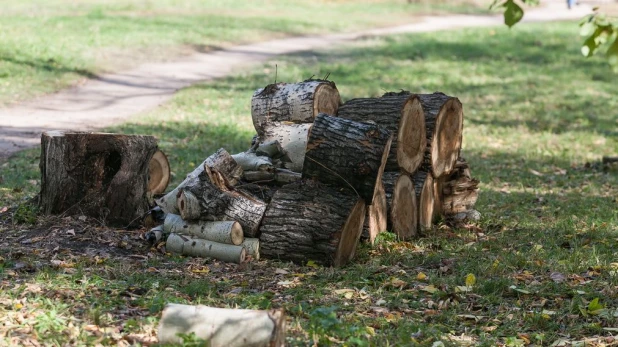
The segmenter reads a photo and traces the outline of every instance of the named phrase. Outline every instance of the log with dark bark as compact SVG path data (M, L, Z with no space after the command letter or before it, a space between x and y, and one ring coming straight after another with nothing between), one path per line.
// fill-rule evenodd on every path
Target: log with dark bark
M450 172L454 167L461 149L463 129L463 108L461 103L458 99L439 92L431 94L417 94L421 102L425 117L427 144L425 155L422 166L422 171L432 172L433 177L437 178Z
M350 261L353 257L361 234L366 212L365 202L349 190L336 189L312 180L306 180L281 187L275 194L265 213L261 228L261 253L264 258L288 260L303 264L310 260L326 265L341 266Z
M283 83L272 84L257 90L253 95L251 102L251 112L254 126L260 138L264 139L268 128L275 128L285 123L312 123L319 113L325 113L331 115L335 115L341 101L338 90L333 82L322 80L308 80L303 82L293 84Z
M363 122L372 121L393 133L393 141L385 171L396 171L400 168L409 173L415 172L422 162L426 145L425 117L418 97L406 92L400 93L388 93L379 98L361 98L349 100L338 109L338 117Z
M284 185L292 183L300 180L302 176L299 173L284 169L276 169L269 171L244 171L244 180L248 182L256 182L262 184L269 184Z
M467 212L473 210L478 197L478 187L479 181L471 176L471 172L468 164L463 158L459 158L452 173L443 178L441 193L442 193L441 200L442 213L448 218L449 216Z
M310 133L302 173L304 178L316 179L322 182L339 186L352 188L367 204L371 204L382 175L392 140L390 132L374 124L364 123L320 114L316 119Z
M222 220L237 221L242 226L243 232L245 237L255 237L259 235L259 225L267 205L262 201L239 190L225 190L221 187L212 183L205 173L198 175L198 179L190 182L185 186L181 188L178 200L178 209L183 219L188 220L196 220L196 219L213 221Z
M285 316L282 309L265 311L255 310L218 308L203 306L193 306L181 304L167 304L162 313L157 335L159 344L181 344L186 341L181 336L195 334L195 338L207 341L206 345L210 347L283 347L285 343Z
M436 215L435 210L435 190L434 179L432 175L425 171L417 171L412 178L414 185L417 199L418 211L418 222L420 230L423 232L431 231L433 228L433 222Z
M110 225L124 227L133 226L139 223L142 217L149 209L147 193L148 187L149 164L157 148L157 140L151 136L125 135L115 134L50 131L42 133L40 167L42 177L39 203L41 212L45 214L81 214L93 217Z
M225 149L221 148L207 158L186 177L184 181L179 184L175 189L156 201L157 205L166 213L181 214L177 207L177 199L183 187L197 180L200 174L204 174L205 168L210 168L206 174L209 178L214 180L215 184L233 186L237 184L243 174L243 170L229 153Z
M372 205L368 205L365 222L363 228L362 238L367 240L373 245L378 234L387 230L387 222L388 218L387 215L388 211L387 204L387 200L383 183L379 181L378 188L375 192L376 194L373 199Z
M389 172L384 174L383 180L385 187L388 205L388 224L392 231L397 235L399 239L408 240L417 235L418 223L418 215L417 198L415 192L415 187L408 174L396 172Z

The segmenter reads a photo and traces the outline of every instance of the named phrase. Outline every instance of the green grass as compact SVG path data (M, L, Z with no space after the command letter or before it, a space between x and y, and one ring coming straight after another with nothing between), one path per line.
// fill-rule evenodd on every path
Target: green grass
M192 52L209 50L227 46L231 43L240 43L284 36L336 32L413 22L415 15L430 12L487 12L486 5L478 6L472 1L439 2L429 5L426 1L416 4L408 4L403 0L367 1L319 1L283 0L262 2L230 0L184 1L165 0L143 1L110 1L27 0L5 2L0 10L0 106L58 90L106 71L130 67L146 61L164 60Z
M349 47L282 58L235 76L181 90L171 102L111 131L154 134L169 157L175 174L173 185L204 158L222 146L235 153L247 148L253 133L249 107L252 91L274 80L274 65L278 64L278 80L296 81L329 73L345 99L379 95L388 90L408 89L417 92L441 91L461 98L465 109L464 156L470 162L473 174L482 181L477 209L484 215L478 225L456 230L441 225L433 234L410 243L399 242L386 235L373 250L363 245L354 263L341 269L303 267L272 261L229 267L209 260L179 258L150 254L148 259L129 261L109 257L100 263L90 258L60 254L57 259L73 261L74 269L58 269L44 265L33 274L13 270L16 263L26 261L6 253L0 265L0 302L13 327L11 333L37 337L47 343L113 343L115 334L87 331L87 325L142 336L150 334L166 301L261 309L283 306L288 314L289 344L305 346L316 340L323 345L431 345L440 340L446 345L522 346L528 343L547 346L561 339L597 344L614 335L618 320L618 171L599 165L600 156L618 154L616 80L602 59L582 59L579 54L574 23L521 26L515 29L472 29L434 34L367 39ZM1 192L22 189L22 196L32 194L37 187L16 176L36 177L36 151L29 151L8 162ZM475 274L476 282L470 289L464 288L467 274ZM17 225L0 232L9 233L25 226ZM276 268L286 269L289 274L276 274ZM63 333L46 335L41 329Z

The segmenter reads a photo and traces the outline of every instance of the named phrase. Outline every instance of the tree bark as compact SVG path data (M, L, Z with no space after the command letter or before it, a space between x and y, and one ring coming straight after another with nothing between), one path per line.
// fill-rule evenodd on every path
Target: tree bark
M184 221L180 215L168 214L165 219L164 226L164 232L171 233L183 234L210 241L227 244L240 245L243 241L243 230L239 223L235 221Z
M231 186L235 186L242 176L243 170L229 153L225 149L221 148L207 158L186 177L184 181L179 184L175 189L156 201L157 204L164 212L174 214L180 214L177 205L177 199L180 193L181 189L187 185L196 181L200 175L204 173L206 166L210 169L207 173L209 179L214 178L216 183L220 185L225 184Z
M460 152L462 142L463 126L463 108L459 99L438 92L431 94L417 94L421 102L425 117L427 145L422 166L422 171L430 172L436 178L449 173L454 167Z
M367 210L365 222L363 228L362 238L367 239L373 245L378 234L387 230L387 224L388 216L386 196L383 183L379 181L376 191L376 195L374 196L372 205L367 206Z
M246 251L244 247L242 246L219 243L202 239L191 236L172 233L168 236L166 243L166 251L194 257L211 258L226 262L241 263L245 261Z
M338 117L361 122L373 121L393 134L393 140L385 171L398 171L400 168L411 174L417 170L423 160L426 143L425 117L418 97L407 92L400 93L387 93L379 98L361 98L349 100L338 109Z
M452 173L444 177L441 191L442 195L442 208L443 214L447 217L460 213L464 213L473 210L478 197L478 187L479 181L471 176L471 172L468 164L463 158L459 158Z
M184 340L178 335L194 333L196 338L207 341L208 347L283 347L285 343L285 316L283 310L260 311L256 310L215 308L204 306L192 306L180 304L167 304L162 314L158 329L159 344L181 344Z
M308 80L303 82L293 84L283 83L272 84L257 90L253 95L251 102L251 112L254 126L260 138L264 138L267 128L277 127L284 123L311 123L320 112L335 116L341 100L338 90L333 82L322 80Z
M374 124L362 123L321 114L316 119L310 133L303 169L303 178L316 179L325 183L352 188L367 204L371 204L382 175L392 140L391 133Z
M431 231L433 228L433 222L435 215L435 193L434 178L430 173L423 171L418 171L412 178L414 183L418 207L418 221L420 230L423 232Z
M191 182L181 189L180 195L178 199L178 207L181 217L185 220L197 220L222 221L226 220L236 221L242 226L243 232L245 237L256 237L260 234L258 229L264 213L266 209L266 204L262 201L236 190L223 191L221 188L214 185L202 174L198 179Z
M341 266L345 264L353 258L361 234L366 212L364 201L348 190L336 189L311 180L307 180L284 186L277 191L268 207L262 223L260 240L261 244L261 253L265 258L287 260L302 264L310 260L326 265Z
M245 181L250 182L256 182L264 184L270 184L283 185L295 182L301 180L301 174L299 173L284 169L275 169L271 171L244 171L244 177Z
M40 166L41 174L40 209L43 214L81 214L93 217L110 225L125 227L134 226L141 221L141 217L149 210L147 193L148 185L149 164L157 148L157 140L150 136L50 131L42 133Z

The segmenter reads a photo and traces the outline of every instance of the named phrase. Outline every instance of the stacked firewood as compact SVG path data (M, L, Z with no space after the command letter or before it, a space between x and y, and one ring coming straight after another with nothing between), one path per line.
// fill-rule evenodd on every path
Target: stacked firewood
M251 105L253 123L257 133L248 151L231 155L222 148L204 161L175 189L156 202L167 215L163 229L168 234L167 249L182 254L213 257L225 261L242 262L245 255L305 263L311 260L327 265L339 266L351 261L363 232L372 243L378 233L387 230L394 231L402 239L408 239L418 234L417 230L428 231L438 216L448 219L472 218L471 212L476 201L478 181L472 179L468 166L459 156L463 126L462 106L458 99L441 93L428 94L388 93L379 98L355 99L342 104L335 83L324 80L308 80L295 84L277 83L258 90L253 95Z

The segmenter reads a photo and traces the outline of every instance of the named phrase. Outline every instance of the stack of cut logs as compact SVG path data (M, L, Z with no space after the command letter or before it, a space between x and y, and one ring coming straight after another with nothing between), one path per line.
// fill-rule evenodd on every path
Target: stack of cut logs
M249 151L232 155L222 148L209 157L172 191L156 202L167 215L163 230L168 233L167 249L182 254L213 257L225 261L241 262L246 255L306 263L309 259L327 265L339 266L351 261L362 234L372 243L379 232L391 230L402 239L410 239L419 233L431 231L434 221L441 216L448 220L478 219L478 212L473 210L478 194L478 181L472 178L468 165L460 156L463 125L463 107L458 99L441 93L428 94L388 93L379 98L353 99L341 105L340 95L334 83L326 80L308 80L297 84L273 83L255 92L251 104L252 119L257 132Z

